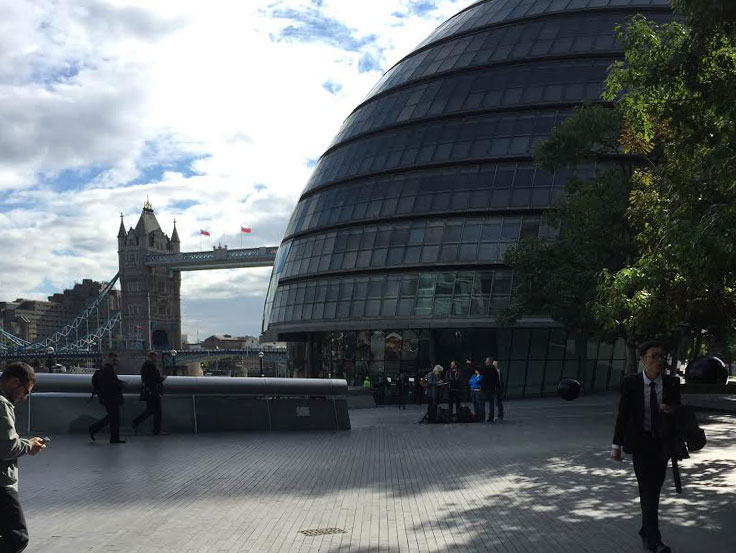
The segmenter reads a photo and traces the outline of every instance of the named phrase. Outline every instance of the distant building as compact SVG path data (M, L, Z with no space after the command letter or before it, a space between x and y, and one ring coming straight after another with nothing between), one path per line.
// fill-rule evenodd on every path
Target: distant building
M201 342L202 349L237 349L256 348L258 343L257 338L246 336L233 336L229 334L217 334L208 337Z
M5 330L25 340L32 342L52 334L70 322L99 296L107 283L85 279L80 283L76 283L74 287L48 297L49 301L19 298L12 302L0 302L0 323ZM106 320L120 310L120 292L112 289L99 307L100 322ZM86 327L80 327L78 337L85 337ZM76 339L78 335L74 334L70 339ZM118 337L113 333L113 339Z

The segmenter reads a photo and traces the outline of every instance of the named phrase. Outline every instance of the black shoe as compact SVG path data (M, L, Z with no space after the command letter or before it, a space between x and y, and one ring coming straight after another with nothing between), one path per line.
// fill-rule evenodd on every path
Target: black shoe
M654 548L649 549L655 553L671 553L671 549L663 543L661 541L657 544L656 544Z
M110 443L113 444L121 444L126 443L126 440L111 440Z
M92 429L90 427L88 430L89 436L92 441L95 441L95 435Z

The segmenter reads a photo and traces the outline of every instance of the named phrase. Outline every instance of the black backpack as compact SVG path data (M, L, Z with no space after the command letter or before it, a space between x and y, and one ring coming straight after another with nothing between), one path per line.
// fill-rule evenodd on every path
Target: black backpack
M471 422L472 418L472 414L470 408L467 406L460 406L458 410L457 421L462 423L466 423Z
M100 392L101 381L102 377L100 368L97 368L94 372L91 378L91 384L92 388L91 392L90 401L96 394L99 398L101 397Z

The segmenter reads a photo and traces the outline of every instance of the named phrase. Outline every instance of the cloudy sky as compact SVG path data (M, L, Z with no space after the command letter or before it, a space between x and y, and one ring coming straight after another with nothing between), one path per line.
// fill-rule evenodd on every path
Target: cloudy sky
M184 252L210 248L218 243L240 247L240 225L252 227L254 232L243 239L243 246L277 245L313 166L352 109L360 102L386 69L411 50L441 22L474 0L155 0L0 0L0 279L0 302L21 297L42 299L85 278L108 280L117 272L116 236L122 211L127 226L135 225L146 197L150 198L161 226L169 235L175 217ZM183 331L193 337L219 332L258 334L269 268L182 273ZM201 228L211 231L211 238L200 239Z

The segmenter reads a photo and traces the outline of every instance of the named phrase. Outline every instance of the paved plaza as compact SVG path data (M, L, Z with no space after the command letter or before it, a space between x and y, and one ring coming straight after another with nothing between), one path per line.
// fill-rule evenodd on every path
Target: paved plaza
M32 534L28 552L354 552L536 552L555 553L640 551L638 503L630 457L622 465L608 459L617 399L615 395L600 395L568 403L557 399L507 401L507 420L502 424L420 425L421 407L411 405L405 412L392 407L352 410L353 430L344 432L203 435L133 436L126 445L113 446L81 436L56 436L44 455L21 459L21 494ZM663 534L675 553L734 552L733 526L736 519L736 417L721 413L700 414L709 438L708 447L683 464L684 495L675 495L669 471L663 494ZM309 536L300 531L338 527L345 533Z

